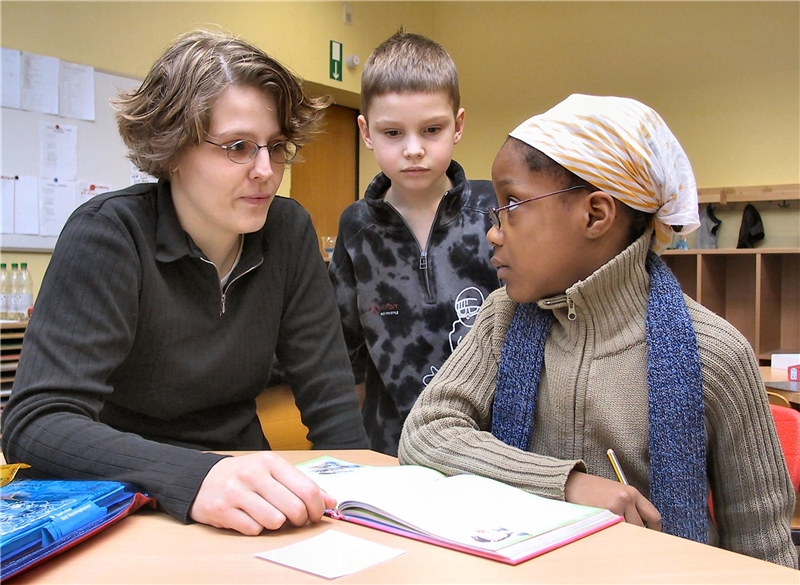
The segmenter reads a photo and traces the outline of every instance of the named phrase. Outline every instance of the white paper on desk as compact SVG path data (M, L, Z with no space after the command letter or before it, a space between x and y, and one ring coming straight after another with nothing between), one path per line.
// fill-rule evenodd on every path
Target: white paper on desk
M332 579L351 574L404 554L405 551L389 547L333 530L328 530L322 534L288 546L257 554L254 556L309 573Z

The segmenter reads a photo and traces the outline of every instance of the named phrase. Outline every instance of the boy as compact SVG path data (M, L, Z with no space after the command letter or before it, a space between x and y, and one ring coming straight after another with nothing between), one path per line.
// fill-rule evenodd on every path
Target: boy
M399 450L400 462L426 465L451 474L469 472L486 475L543 496L610 509L630 522L796 568L798 555L790 539L789 523L795 499L753 352L744 337L727 322L684 295L675 279L656 254L665 248L672 230L682 234L697 228L697 193L690 164L680 145L655 111L631 99L574 95L547 112L532 118L513 131L495 159L492 174L499 207L491 210L493 225L487 236L495 248L493 262L506 286L488 298L471 332L421 396L407 419ZM618 483L606 453L613 447L631 485ZM713 493L716 525L708 519L708 489Z
M370 184L363 199L350 205L341 216L337 241L329 269L357 382L365 382L362 414L372 448L395 456L402 424L417 396L472 325L483 299L500 284L490 263L491 249L483 237L490 225L486 209L495 200L490 181L467 181L463 170L452 158L453 146L461 140L465 112L460 106L457 71L452 59L441 46L426 37L401 31L382 43L371 55L362 74L362 114L357 121L366 147L374 151L381 171Z

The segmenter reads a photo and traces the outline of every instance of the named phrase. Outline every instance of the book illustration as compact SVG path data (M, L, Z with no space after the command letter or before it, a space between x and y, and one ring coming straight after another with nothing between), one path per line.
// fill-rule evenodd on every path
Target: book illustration
M310 473L316 475L329 475L350 472L362 466L358 464L354 464L336 460L325 460L305 468Z
M609 511L539 497L489 478L467 474L447 476L435 470L419 466L379 466L357 465L325 456L296 466L338 501L337 507L327 513L333 518L362 524L390 532L513 563L554 548L622 520Z

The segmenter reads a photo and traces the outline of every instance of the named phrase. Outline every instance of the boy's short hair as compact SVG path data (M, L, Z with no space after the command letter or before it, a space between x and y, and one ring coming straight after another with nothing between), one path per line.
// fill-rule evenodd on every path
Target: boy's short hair
M198 29L178 37L154 64L139 88L120 92L111 102L116 114L119 131L129 151L129 159L142 170L160 179L168 177L185 148L200 144L205 138L210 122L210 110L222 93L231 85L255 87L276 100L278 124L286 140L301 146L320 130L324 109L330 104L330 97L312 98L304 93L301 80L280 63L252 44L228 34Z
M538 149L510 136L508 140L515 142L520 150L530 171L536 173L540 173L554 180L558 186L565 189L572 187L582 186L593 192L600 190L592 184L558 163ZM622 213L629 219L628 244L634 243L651 226L654 214L632 208L616 198L615 200ZM575 194L570 192L558 196L561 201L568 203Z
M448 96L455 114L460 107L460 98L458 76L455 64L450 56L441 45L424 36L406 32L401 29L374 50L363 67L361 82L361 112L366 117L371 103L374 98L390 93L400 93L419 92L430 93L443 92Z

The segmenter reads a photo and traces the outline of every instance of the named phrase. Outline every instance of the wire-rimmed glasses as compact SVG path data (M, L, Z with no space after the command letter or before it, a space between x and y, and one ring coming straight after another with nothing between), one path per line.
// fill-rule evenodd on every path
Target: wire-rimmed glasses
M288 141L278 141L271 144L264 145L260 145L253 141L245 139L232 142L228 144L219 144L206 139L205 142L221 148L225 151L229 160L237 164L246 164L255 159L258 153L262 148L266 148L269 154L270 159L275 163L284 164L290 163L296 156L299 148L296 144Z
M501 229L501 220L499 214L499 212L506 210L511 210L523 204L566 192L579 189L590 189L589 185L578 185L541 195L538 195L524 200L511 203L501 207L489 207L489 216L492 226L498 229Z

